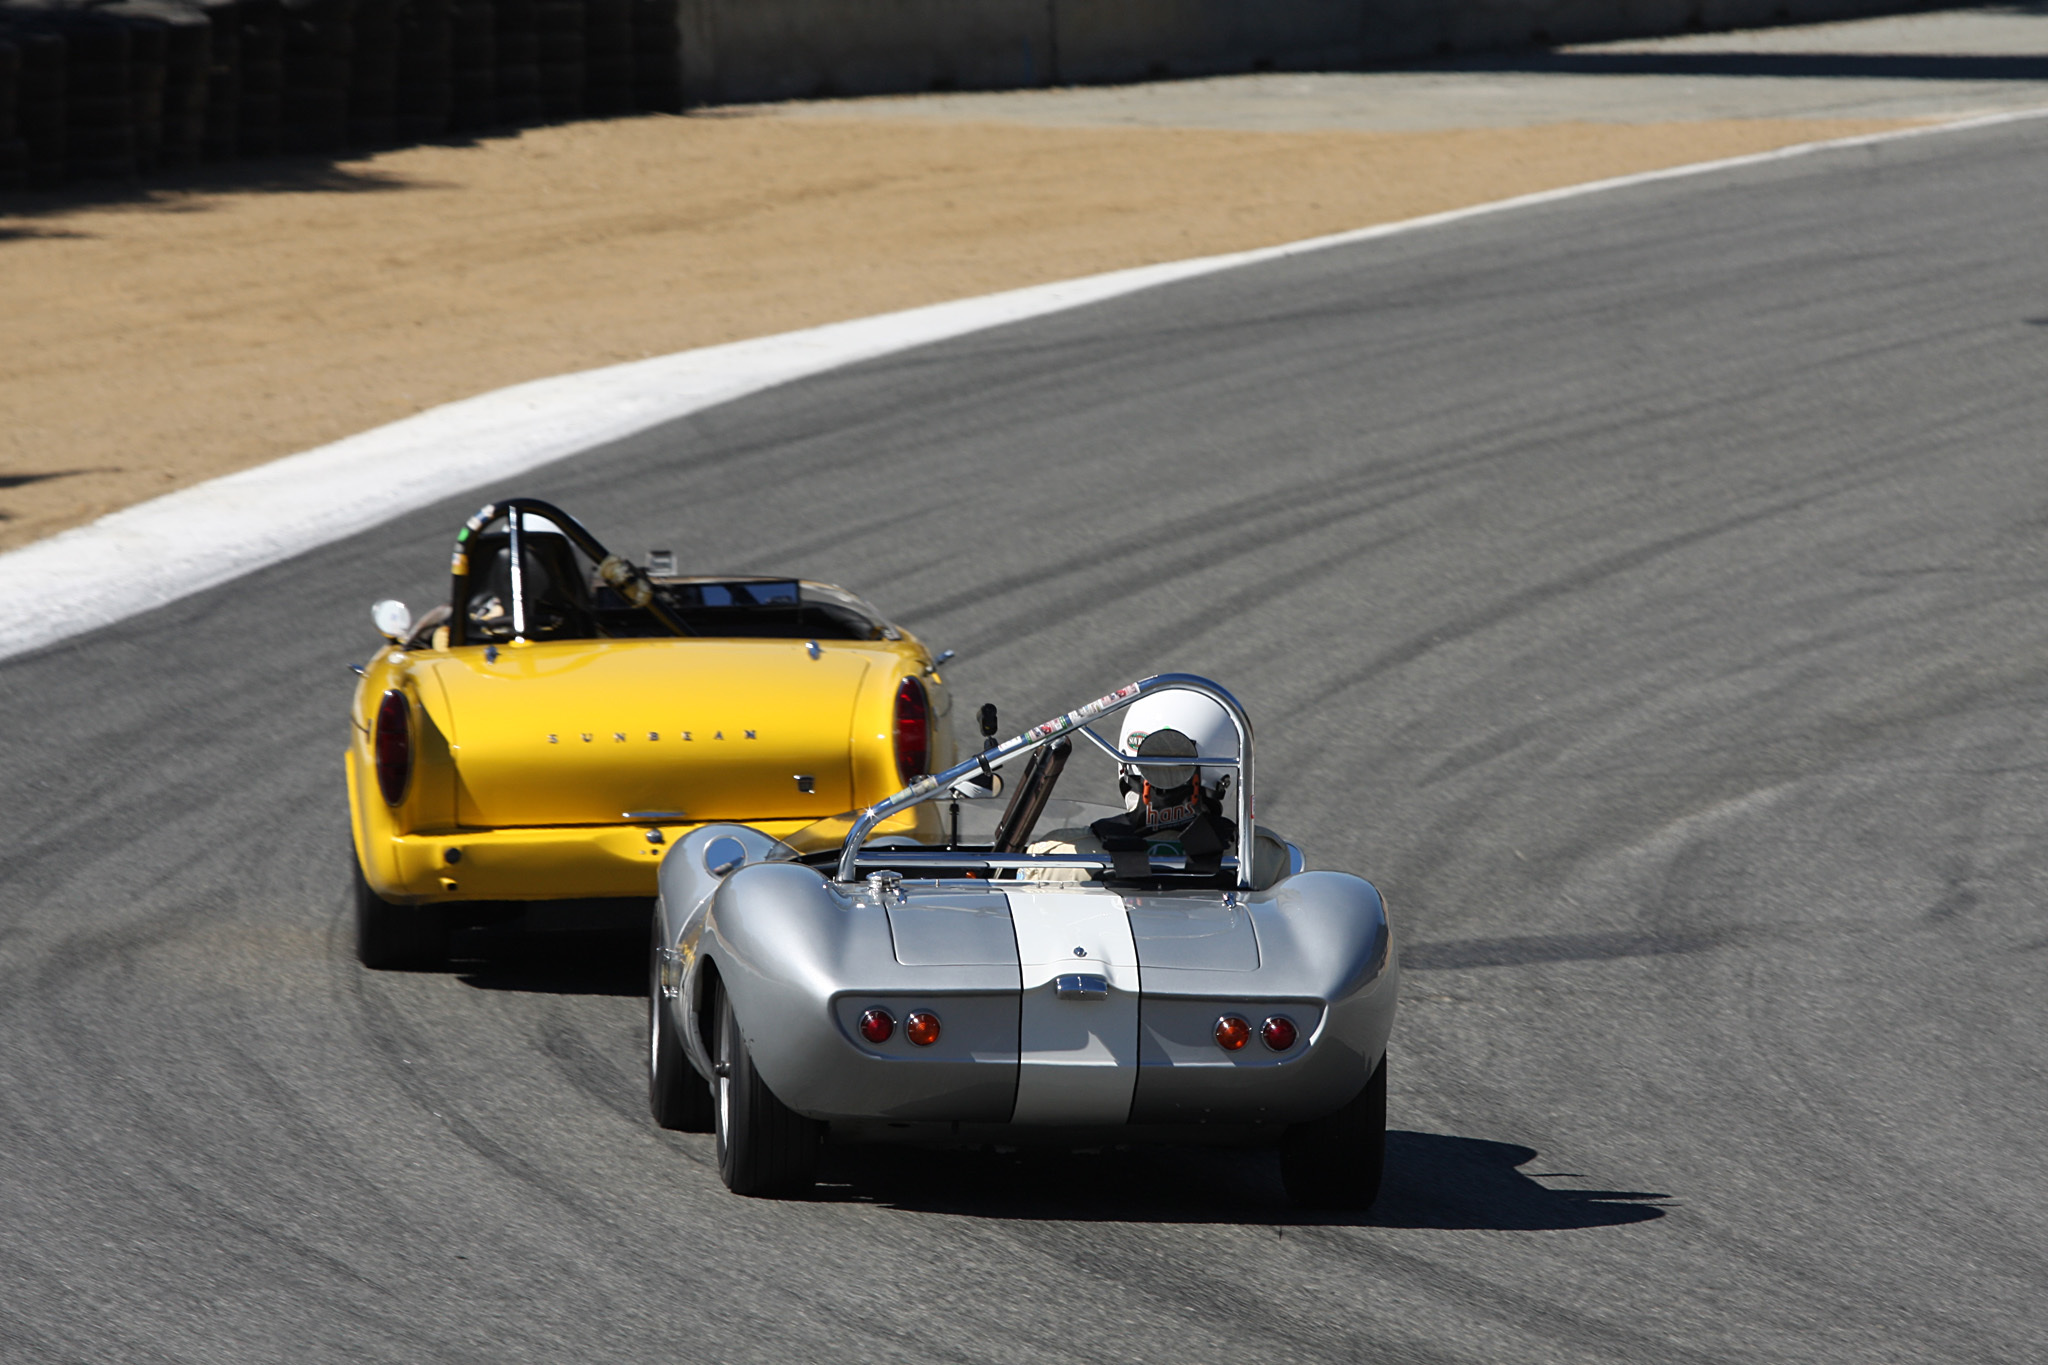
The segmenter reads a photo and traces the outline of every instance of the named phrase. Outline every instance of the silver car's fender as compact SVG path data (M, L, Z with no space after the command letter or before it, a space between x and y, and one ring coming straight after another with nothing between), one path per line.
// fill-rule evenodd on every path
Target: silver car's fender
M1382 897L1372 883L1348 873L1302 872L1238 900L1257 944L1257 965L1235 972L1189 957L1176 939L1138 942L1144 969L1143 1027L1132 1123L1204 1123L1223 1118L1267 1122L1300 1122L1343 1107L1363 1089L1384 1054L1394 1021L1399 981L1398 951ZM1246 1015L1256 1027L1265 1012L1286 1014L1308 1033L1308 1046L1281 1056L1255 1045L1234 1053L1219 1051L1212 1040L1216 1019L1224 1011Z
M788 852L778 840L748 826L716 823L692 831L673 845L660 864L655 915L655 951L659 954L669 1019L692 1066L709 1080L713 1070L706 1027L710 1002L697 952L712 898L729 875L746 865Z

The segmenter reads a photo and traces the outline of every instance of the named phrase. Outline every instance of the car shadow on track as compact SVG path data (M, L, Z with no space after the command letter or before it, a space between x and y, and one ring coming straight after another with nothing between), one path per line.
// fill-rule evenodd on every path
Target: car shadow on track
M481 928L461 931L453 941L451 969L462 983L475 989L537 994L634 996L644 998L648 989L645 930L537 933L506 929Z
M1476 1138L1391 1130L1381 1197L1371 1209L1358 1213L1297 1210L1290 1206L1281 1187L1277 1155L1269 1151L1184 1148L1069 1153L1024 1150L988 1152L879 1148L830 1149L816 1197L952 1216L1082 1222L1204 1223L1482 1230L1576 1230L1641 1222L1663 1217L1667 1195L1648 1191L1593 1189L1543 1183L1520 1169L1539 1155L1528 1147ZM1579 1180L1577 1176L1546 1172L1544 1181Z

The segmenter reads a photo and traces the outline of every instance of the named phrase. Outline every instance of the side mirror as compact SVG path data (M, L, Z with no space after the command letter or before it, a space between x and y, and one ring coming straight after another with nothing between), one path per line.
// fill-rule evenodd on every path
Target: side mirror
M394 599L385 599L374 604L371 610L373 623L380 634L395 642L403 642L412 628L413 618L405 604Z

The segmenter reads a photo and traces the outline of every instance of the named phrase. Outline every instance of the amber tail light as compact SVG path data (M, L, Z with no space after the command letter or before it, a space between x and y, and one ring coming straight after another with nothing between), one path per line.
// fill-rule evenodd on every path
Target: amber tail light
M1218 1046L1227 1051L1241 1050L1249 1040L1251 1030L1247 1020L1235 1015L1225 1015L1218 1019L1214 1029L1214 1037Z
M374 762L381 792L388 804L397 805L404 797L409 779L412 757L409 706L403 692L393 689L383 694L377 713L373 741Z
M923 685L915 677L905 677L900 681L895 700L894 744L900 780L906 785L928 772L930 727L928 701Z
M931 1046L938 1041L942 1027L937 1016L927 1011L915 1011L906 1016L905 1035L912 1044L922 1047Z

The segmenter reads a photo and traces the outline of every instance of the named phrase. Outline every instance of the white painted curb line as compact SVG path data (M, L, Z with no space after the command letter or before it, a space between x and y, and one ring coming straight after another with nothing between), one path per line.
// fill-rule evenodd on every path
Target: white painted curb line
M1658 181L1697 176L1811 154L2045 117L2048 109L2033 109L1822 142L1593 182L1267 248L1125 270L713 347L522 384L442 406L337 442L156 498L0 556L0 660L148 611L470 489L501 485L512 476L730 400L833 368L1223 270Z

